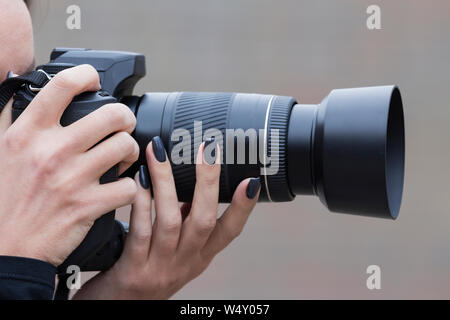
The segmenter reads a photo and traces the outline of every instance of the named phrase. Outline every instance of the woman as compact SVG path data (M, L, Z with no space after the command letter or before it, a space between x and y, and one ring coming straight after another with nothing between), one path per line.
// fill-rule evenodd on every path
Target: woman
M135 126L135 118L130 109L121 104L108 104L67 127L60 127L59 119L72 98L82 92L101 89L98 74L92 66L82 65L59 72L39 93L19 118L11 125L11 100L0 115L0 298L52 299L56 268L81 242L96 219L104 213L131 203L130 229L122 256L110 270L100 273L83 286L74 297L78 299L167 299L187 283L205 270L215 255L226 247L241 231L258 198L260 186L259 178L243 180L236 190L232 202L221 217L217 220L220 165L220 150L216 147L216 162L209 164L203 160L204 143L198 150L196 171L197 178L193 202L179 207L171 168L162 140L156 136L146 149L148 168L141 166L134 180L127 178L108 184L100 185L97 178L117 163L121 174L137 159L140 150L130 134ZM24 73L33 67L33 41L30 15L24 2L20 0L0 0L0 74L2 78ZM152 181L154 200L149 193L149 177ZM151 207L154 207L155 219L152 225Z

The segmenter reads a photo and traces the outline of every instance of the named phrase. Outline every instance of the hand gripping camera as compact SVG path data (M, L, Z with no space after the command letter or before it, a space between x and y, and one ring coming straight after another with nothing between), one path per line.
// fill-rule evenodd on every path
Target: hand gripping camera
M193 196L195 181L195 152L205 137L214 138L220 146L222 157L219 201L230 202L234 191L240 181L248 177L261 176L260 201L280 202L293 200L296 195L316 195L330 211L393 219L397 217L401 204L404 170L404 125L402 101L399 89L395 86L384 86L334 90L317 105L299 104L294 97L259 94L193 92L149 92L140 97L132 95L134 85L145 73L145 56L136 53L82 49L59 48L52 50L50 62L35 68L50 78L61 70L81 64L90 64L99 72L102 90L97 92L86 92L75 97L62 116L61 123L65 127L105 104L119 101L127 105L136 114L137 122L133 135L142 150L139 159L124 175L133 176L139 165L145 163L145 150L152 137L159 135L164 143L171 161L179 201L190 202ZM108 212L97 220L81 244L57 270L63 274L69 265L78 265L82 271L107 270L120 256L127 230L125 225L115 220L115 212ZM26 84L15 94L12 112L14 121L27 106L40 89ZM107 183L118 179L117 168L113 167L103 175L100 182ZM255 153L263 156L254 157Z

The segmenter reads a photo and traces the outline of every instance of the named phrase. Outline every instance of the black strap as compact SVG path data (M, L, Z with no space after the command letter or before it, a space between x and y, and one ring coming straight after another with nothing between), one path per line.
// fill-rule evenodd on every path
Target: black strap
M23 75L9 78L4 81L0 84L0 113L4 107L12 97L16 91L17 91L24 85L32 85L35 87L43 87L49 80L48 76L44 72L36 71L32 71Z
M67 285L67 281L70 275L66 274L59 274L58 277L58 282L54 296L54 300L68 300L70 292L70 290Z

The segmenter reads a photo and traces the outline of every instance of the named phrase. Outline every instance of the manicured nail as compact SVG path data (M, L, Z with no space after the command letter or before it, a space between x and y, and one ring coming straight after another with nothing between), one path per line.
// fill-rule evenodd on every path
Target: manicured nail
M143 165L142 164L139 168L139 180L140 184L144 189L148 189L150 185L149 180L149 173L147 167Z
M166 155L164 146L162 141L160 137L159 136L155 136L154 138L153 136L152 143L153 149L156 159L160 162L165 162L166 160Z
M247 186L246 193L246 194L249 199L253 199L257 194L260 188L261 184L260 182L260 178L251 178Z
M7 79L11 78L12 76L13 78L13 72L11 71L10 70L7 74Z
M215 142L215 138L211 138L205 141L204 150L204 159L207 164L212 165L215 163L216 159L216 144L212 150L213 151L209 151L209 149L206 153L205 151L210 144Z

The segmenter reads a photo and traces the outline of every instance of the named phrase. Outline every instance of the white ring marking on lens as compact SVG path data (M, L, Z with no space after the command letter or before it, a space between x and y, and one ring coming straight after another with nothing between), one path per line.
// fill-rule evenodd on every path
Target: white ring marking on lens
M263 160L264 176L265 188L268 200L272 203L272 198L271 198L268 186L267 175L267 171L266 166L267 166L266 162L267 156L266 158L267 152L267 145L268 141L267 139L268 123L270 111L274 97L272 95L268 103L266 112L264 130L264 147Z

